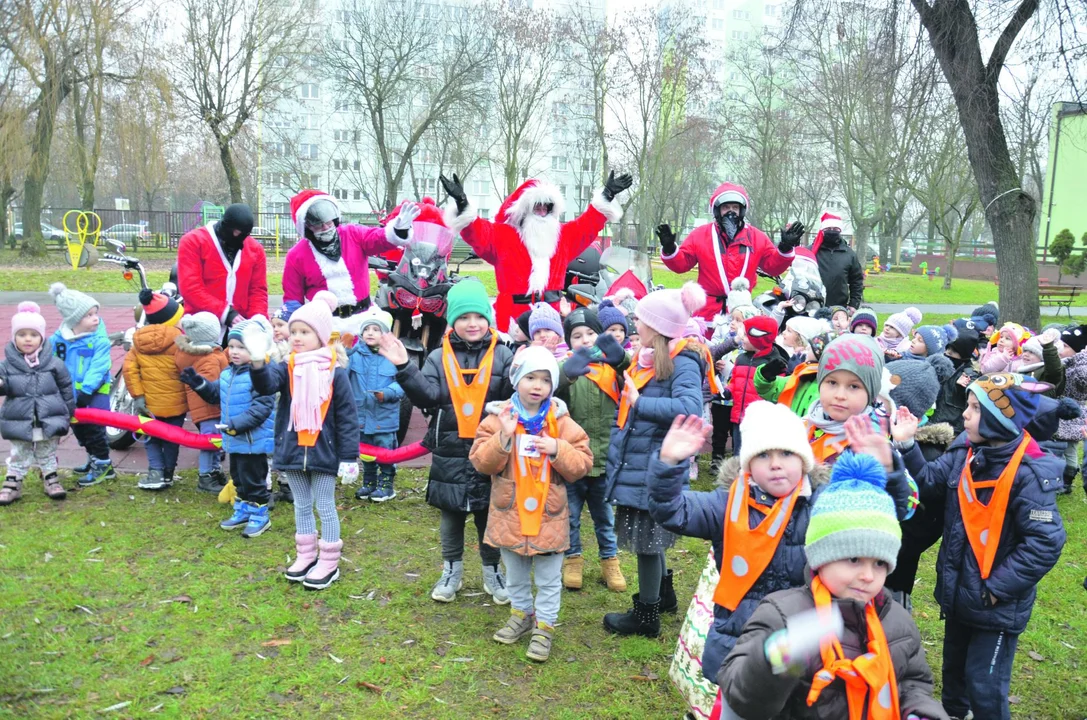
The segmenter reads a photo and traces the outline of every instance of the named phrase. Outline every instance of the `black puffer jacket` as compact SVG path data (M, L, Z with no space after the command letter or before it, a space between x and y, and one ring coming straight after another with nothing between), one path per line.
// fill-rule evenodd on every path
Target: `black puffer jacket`
M433 453L426 495L428 504L443 510L475 511L487 509L490 501L491 478L477 472L468 458L474 438L459 438L457 422L443 366L443 351L438 347L427 356L422 371L411 362L397 367L397 381L413 405L422 409L434 411L423 445ZM513 393L509 378L514 353L500 342L495 348L490 381L486 402L509 399ZM468 343L451 332L450 343L462 371L477 368L490 343L490 333L479 343Z
M38 367L30 368L12 341L5 346L5 360L0 363L0 392L6 398L0 411L0 436L7 440L32 442L34 427L40 427L45 439L63 437L68 433L71 416L75 408L72 380L63 360L55 356L50 341L44 340L39 355L40 361Z
M824 242L820 247L816 257L820 275L825 289L825 306L850 306L857 309L863 302L864 272L854 250L841 242L833 247Z

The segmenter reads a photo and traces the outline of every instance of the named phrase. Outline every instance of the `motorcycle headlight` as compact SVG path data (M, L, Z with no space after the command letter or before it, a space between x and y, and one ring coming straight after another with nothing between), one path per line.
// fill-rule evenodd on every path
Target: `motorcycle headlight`
M143 310L142 305L135 305L133 308L134 321L138 323L140 321Z
M807 308L809 312L813 314L819 310L823 306L818 300L813 300L807 303Z
M792 298L792 307L795 311L800 312L804 311L807 304L806 299L802 295L798 295Z

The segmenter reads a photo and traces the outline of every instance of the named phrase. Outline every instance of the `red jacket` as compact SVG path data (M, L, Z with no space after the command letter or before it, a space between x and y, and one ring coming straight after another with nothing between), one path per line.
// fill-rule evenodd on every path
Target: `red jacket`
M719 239L719 232L713 222L695 228L671 256L661 256L665 267L677 273L685 273L698 265L697 283L707 292L708 302L698 314L709 322L722 310L732 280L741 275L747 278L753 295L757 279L757 268L776 276L786 271L793 261L794 254L782 255L765 233L747 223L726 248ZM710 203L711 214L714 199L723 192L730 191L740 192L746 197L746 192L741 186L725 183L718 187L711 196ZM727 277L722 279L722 269Z
M268 317L268 293L265 252L261 245L252 238L246 238L242 248L235 257L233 267L229 266L214 231L214 223L192 230L181 237L178 252L178 272L179 290L185 302L185 310L188 315L207 310L224 322L230 305L246 319L259 314ZM228 285L234 286L228 298Z

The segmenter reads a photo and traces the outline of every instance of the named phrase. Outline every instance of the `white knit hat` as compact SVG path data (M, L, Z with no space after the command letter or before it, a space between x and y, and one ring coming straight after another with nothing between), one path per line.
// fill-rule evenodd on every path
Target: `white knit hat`
M810 472L816 463L807 437L807 433L803 420L787 406L765 401L757 401L747 407L740 426L741 436L740 462L744 473L749 470L750 461L761 453L771 450L787 450L802 458L805 473Z
M831 329L830 325L824 320L814 318L804 315L793 317L786 321L786 327L792 330L801 336L806 343L810 343L811 340L818 335L830 331Z
M520 380L530 373L543 370L549 372L552 384L551 391L553 395L558 388L559 373L558 365L553 352L541 346L528 346L515 356L510 372L512 384L515 392Z

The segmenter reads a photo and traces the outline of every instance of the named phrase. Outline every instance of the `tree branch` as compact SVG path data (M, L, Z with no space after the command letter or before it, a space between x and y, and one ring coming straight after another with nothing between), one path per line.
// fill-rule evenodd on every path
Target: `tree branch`
M1039 0L1023 0L1001 33L993 49L985 69L986 82L996 85L1008 54L1020 32L1037 10L1039 5Z

